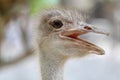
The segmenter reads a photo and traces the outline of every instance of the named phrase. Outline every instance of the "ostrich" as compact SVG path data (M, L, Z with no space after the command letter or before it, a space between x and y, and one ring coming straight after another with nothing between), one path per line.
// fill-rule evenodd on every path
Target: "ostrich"
M97 46L85 40L80 38L80 34L81 35L91 32L102 34L106 34L108 33L101 32L91 25L85 23L84 17L78 12L74 10L65 10L59 9L61 10L52 9L50 10L44 11L39 15L38 15L36 19L38 22L37 26L38 25L35 29L36 36L35 39L36 44L35 45L37 53L39 53L40 58L41 72L42 80L64 80L63 77L63 68L66 61L71 58L82 57L88 54L93 53L100 55L104 54L104 50Z

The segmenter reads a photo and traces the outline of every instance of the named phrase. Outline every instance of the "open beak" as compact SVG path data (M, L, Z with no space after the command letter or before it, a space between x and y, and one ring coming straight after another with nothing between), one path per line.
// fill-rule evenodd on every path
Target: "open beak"
M103 55L105 52L103 49L97 46L96 45L89 42L85 40L80 38L80 34L81 35L91 32L99 34L109 35L110 34L106 33L103 31L99 29L93 27L93 26L87 24L83 26L81 27L83 28L79 27L75 29L68 29L61 32L60 37L65 39L74 40L74 42L78 43L79 45L83 47L83 49L85 49L89 51L89 53L94 53L99 55Z

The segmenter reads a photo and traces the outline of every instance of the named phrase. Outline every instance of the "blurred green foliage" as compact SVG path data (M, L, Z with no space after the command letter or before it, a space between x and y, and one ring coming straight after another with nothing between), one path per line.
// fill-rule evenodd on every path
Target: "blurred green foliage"
M31 10L31 14L37 13L38 12L43 9L47 9L48 8L53 7L59 4L60 0L30 0Z

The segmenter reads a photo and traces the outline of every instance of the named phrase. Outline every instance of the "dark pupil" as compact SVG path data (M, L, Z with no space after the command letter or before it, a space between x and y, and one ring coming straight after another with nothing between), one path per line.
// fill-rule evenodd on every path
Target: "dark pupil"
M63 24L60 20L56 20L52 22L52 26L55 28L60 28L64 25Z

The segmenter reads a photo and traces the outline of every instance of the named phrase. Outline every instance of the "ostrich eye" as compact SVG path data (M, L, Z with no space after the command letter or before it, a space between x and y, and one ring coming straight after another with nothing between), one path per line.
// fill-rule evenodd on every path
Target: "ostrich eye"
M54 20L54 21L50 23L53 27L57 29L62 27L63 25L62 21L58 20Z

